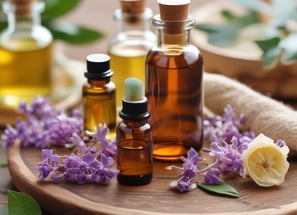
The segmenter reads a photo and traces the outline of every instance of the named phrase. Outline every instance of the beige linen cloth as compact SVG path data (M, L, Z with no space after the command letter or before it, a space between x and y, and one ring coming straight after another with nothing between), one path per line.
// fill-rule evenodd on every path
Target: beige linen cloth
M255 91L249 87L237 81L222 75L204 72L204 104L208 110L215 114L222 114L227 104L231 105L237 114L244 113L247 117L246 125L256 134L262 133L276 141L280 139L284 140L290 149L289 157L297 156L297 112L292 108L284 104L266 96Z

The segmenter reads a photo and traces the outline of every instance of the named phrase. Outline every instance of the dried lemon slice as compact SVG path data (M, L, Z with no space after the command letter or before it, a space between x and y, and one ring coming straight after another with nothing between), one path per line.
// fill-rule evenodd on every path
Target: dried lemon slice
M243 166L244 168L243 177L250 176L259 186L268 187L276 185L279 185L283 183L289 167L289 164L287 160L287 155L290 149L286 146L280 147L274 143L272 139L268 137L263 134L259 134L248 146L248 148L243 152L242 156Z

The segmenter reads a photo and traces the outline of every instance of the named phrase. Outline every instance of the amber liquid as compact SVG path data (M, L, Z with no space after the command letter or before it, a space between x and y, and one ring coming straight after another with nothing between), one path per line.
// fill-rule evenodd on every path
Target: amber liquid
M132 77L140 79L144 84L145 78L145 57L149 48L148 46L140 42L137 44L123 43L115 45L109 49L109 54L111 58L111 67L114 73L113 77L113 81L114 81L117 88L116 103L117 107L122 107L122 99L124 96L124 82L126 78Z
M147 124L138 128L136 127L132 128L125 125L127 124L120 123L117 132L117 167L120 172L117 177L118 183L126 185L144 185L150 183L152 179L153 171L152 144L151 133L150 126Z
M50 97L52 90L52 46L50 45L43 47L39 47L36 40L31 39L27 39L21 40L14 41L9 44L9 49L0 45L0 106L15 108L19 105L19 102L32 102L34 97L38 95L39 96Z
M155 159L171 161L179 160L181 155L185 155L190 147L199 150L202 146L203 131L202 122L202 109L203 91L202 93L203 60L196 48L189 46L185 50L170 50L166 53L155 51L150 51L147 56L146 65L147 78L146 83L146 95L148 99L148 109L151 114L150 121L149 121L152 126L154 145L153 155Z
M94 132L96 126L100 125L104 121L109 129L108 138L111 139L115 138L116 118L115 94L115 87L113 83L110 83L105 85L93 85L85 84L82 91L83 97L83 101L84 123L84 129L90 132Z

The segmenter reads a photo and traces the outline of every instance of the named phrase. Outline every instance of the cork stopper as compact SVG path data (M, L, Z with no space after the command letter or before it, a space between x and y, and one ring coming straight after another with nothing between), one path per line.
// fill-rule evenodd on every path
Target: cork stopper
M31 5L37 1L35 0L10 0L10 3L14 4L16 7L16 14L19 15L23 16L30 15L31 13Z
M171 35L171 39L175 40L174 41L174 43L178 43L183 40L182 34L183 34L185 22L188 18L189 14L189 5L191 1L189 0L158 0L159 7L160 11L160 18L161 20L166 22L166 27L164 28L164 32L170 34L176 34L177 37L174 39ZM169 37L165 39L169 42ZM177 36L177 34L179 34L182 36Z
M35 0L10 0L10 2L16 5L29 5L37 1Z
M120 0L121 8L122 12L132 14L140 14L144 12L145 10L145 1L143 0Z
M165 21L173 21L184 20L188 18L190 0L158 0L159 7L160 11L160 18Z

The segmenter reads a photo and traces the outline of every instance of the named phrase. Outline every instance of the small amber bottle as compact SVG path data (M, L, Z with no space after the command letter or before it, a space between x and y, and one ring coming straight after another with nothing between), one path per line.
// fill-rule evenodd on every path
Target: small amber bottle
M199 151L202 145L203 131L202 121L203 93L202 81L203 73L203 59L198 48L191 44L190 37L190 31L193 27L195 23L194 19L188 14L189 0L169 1L171 0L158 0L160 9L160 15L153 16L153 24L156 29L157 37L156 47L152 48L147 55L146 60L146 95L148 99L148 111L152 114L149 121L153 129L154 148L153 155L155 159L171 161L179 160L181 156L186 154L189 148L193 148Z
M94 132L95 127L103 122L105 122L110 131L109 134L109 138L115 137L116 119L116 108L115 99L116 89L115 85L111 80L113 72L110 68L110 57L105 54L97 53L99 54L92 54L88 55L86 59L87 69L85 76L87 78L87 82L83 86L82 90L83 102L84 124L84 130L88 132Z
M147 100L143 92L143 84L139 79L133 78L129 78L125 80L125 96L122 100L122 108L119 114L122 120L119 124L116 131L117 153L117 166L120 172L117 177L118 183L126 185L144 185L150 183L152 179L153 171L152 144L152 138L151 127L147 121L150 115L147 109Z

